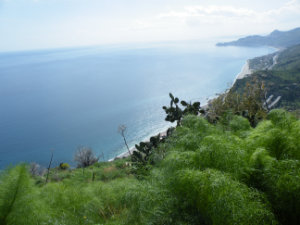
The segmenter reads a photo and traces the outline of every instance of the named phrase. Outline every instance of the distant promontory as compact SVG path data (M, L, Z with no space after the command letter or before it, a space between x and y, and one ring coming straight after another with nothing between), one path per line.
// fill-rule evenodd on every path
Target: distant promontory
M273 32L266 36L254 35L241 38L235 41L219 43L215 44L218 46L240 46L253 47L266 46L270 46L280 48L284 48L299 44L300 44L300 27L288 31L284 31L274 30Z

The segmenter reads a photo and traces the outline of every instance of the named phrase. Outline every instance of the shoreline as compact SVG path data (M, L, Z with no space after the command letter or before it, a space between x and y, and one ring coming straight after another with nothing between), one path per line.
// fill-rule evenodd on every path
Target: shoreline
M113 158L112 158L108 160L107 161L107 162L111 162L115 160L129 157L136 149L135 147L132 147L128 150L130 151L130 155L127 149L125 152L121 153ZM153 135L150 135L150 137L148 137L141 141L142 142L149 142L151 137L159 135L161 136L159 137L163 137L167 135L167 130L173 126L171 126L167 128L160 132ZM138 142L137 144L139 144Z
M234 80L231 87L233 87L235 83L238 79L243 79L247 77L253 75L251 74L257 70L255 70L250 68L250 60L252 59L247 59L246 63L243 66L241 70L237 75ZM274 61L274 57L278 57L278 53L281 53L279 52L285 49L283 48L279 48L271 46L269 46L275 49L276 51L268 55L276 54L275 55L273 58L273 63ZM271 67L277 64L276 62L277 58L275 60L275 64L271 65ZM268 56L266 55L265 55L261 57Z
M236 75L230 88L232 88L238 79L243 79L248 76L252 76L250 75L254 72L250 67L250 59L247 59L245 64L242 67L240 72ZM134 147L132 147L129 149L130 153L130 154L129 154L128 150L120 154L115 157L108 160L106 161L111 162L117 159L128 158L132 152L136 150L136 148ZM169 126L165 131L165 129L161 132L157 133L159 134L149 135L151 136L141 141L143 142L148 142L150 141L150 137L159 135L164 136L166 136L167 130L173 126ZM217 97L215 95L214 97L208 98L207 102L201 107L205 109L209 108L209 102ZM226 90L223 92L226 93Z
M237 75L234 80L232 86L233 86L238 79L242 79L248 76L250 76L253 72L252 68L251 70L250 67L250 60L249 58L243 66L241 70Z
M238 79L242 79L246 77L247 76L251 75L253 71L250 69L249 62L249 58L243 66L241 70L237 75L234 80L231 86L232 87L236 81ZM136 149L135 146L129 149L129 152L127 150L108 160L107 161L107 162L111 162L118 159L121 159L129 157ZM151 137L154 136L160 135L161 137L166 136L167 132L168 129L172 127L172 126L169 127L158 133L151 135L140 142L149 142ZM216 96L212 96L212 97L207 99L207 101L202 107L202 108L207 109L209 106L209 102L214 99L216 98ZM129 153L130 152L130 155Z
M136 144L139 144L141 142L149 142L151 137L155 136L160 135L160 137L168 136L167 135L168 128L169 129L173 127L174 126L167 126L169 127L165 128L160 132L152 134L145 138L141 141L137 141ZM121 153L114 157L109 159L110 160L106 160L106 162L111 162L115 160L120 159L126 158L130 156L128 150L126 149L127 150L122 153ZM209 97L202 107L200 108L207 109L209 106L209 101L215 98L216 97L215 95L210 97ZM136 150L135 145L134 147L129 148L130 154L132 154L132 152Z

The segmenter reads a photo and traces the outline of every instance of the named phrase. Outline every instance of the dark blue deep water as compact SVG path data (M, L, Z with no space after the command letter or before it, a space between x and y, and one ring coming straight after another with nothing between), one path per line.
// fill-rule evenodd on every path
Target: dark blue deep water
M130 146L172 125L164 121L164 113L161 106L169 103L168 93L171 92L185 100L200 100L203 104L208 97L225 90L233 81L247 59L269 53L275 50L270 48L249 48L227 47L221 48L215 47L213 43L182 43L162 44L126 47L126 46L95 47L6 53L0 53L0 168L20 162L35 162L45 165L48 161L53 149L55 165L61 162L72 162L74 153L79 145L89 146L98 154L103 154L107 160L125 151L122 139L117 132L118 124L127 124L127 135Z

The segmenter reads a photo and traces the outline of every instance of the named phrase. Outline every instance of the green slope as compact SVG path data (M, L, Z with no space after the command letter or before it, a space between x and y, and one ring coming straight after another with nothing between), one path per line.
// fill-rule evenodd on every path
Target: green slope
M85 169L62 170L52 169L49 183L44 185L45 177L38 177L30 178L23 165L3 172L0 177L0 220L2 224L40 225L44 224L83 225L113 224L144 225L152 224L163 225L196 225L203 224L228 225L237 224L242 225L281 224L297 225L300 219L300 154L299 150L300 138L300 121L280 109L270 112L267 120L263 121L255 128L251 128L247 119L237 116L227 117L226 125L220 123L213 125L203 118L198 116L187 116L183 119L182 123L164 143L160 143L152 154L154 164L143 166L147 173L142 177L136 177L136 167L130 159L99 163Z
M236 81L232 88L232 91L236 91L242 93L245 87L247 82L250 82L254 78L264 82L266 89L268 93L268 96L273 95L274 97L281 96L281 99L276 107L284 107L289 110L295 110L300 109L300 45L296 45L283 50L276 53L261 57L255 58L249 61L250 68L256 71L252 75ZM273 57L277 57L276 61Z

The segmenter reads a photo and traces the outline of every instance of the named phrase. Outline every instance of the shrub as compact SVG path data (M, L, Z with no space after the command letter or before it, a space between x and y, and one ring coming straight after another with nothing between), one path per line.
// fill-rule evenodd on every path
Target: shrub
M296 119L289 113L282 109L275 109L271 111L270 111L267 117L268 119L272 121L273 124L277 127L279 127L283 129L290 129L292 125L292 123L296 121Z
M32 162L29 167L29 173L33 176L42 176L46 173L46 169L42 167L38 164L34 162Z
M77 153L76 151L74 159L77 163L77 167L80 168L84 168L94 164L95 163L99 161L99 157L96 157L93 152L91 148L87 147L80 146L79 148L78 146Z
M197 160L197 153L193 151L186 151L182 152L172 152L168 154L168 155L162 163L162 164L166 170L171 173L180 169L185 169L189 168L194 169L200 169L200 165L198 161Z
M268 110L265 105L266 91L262 82L255 77L251 81L246 84L241 93L236 91L233 87L225 93L221 95L217 98L210 101L209 105L210 111L209 109L208 117L210 121L214 122L224 115L224 113L230 111L234 114L240 115L248 119L252 127L255 127L258 123L260 121L266 117Z
M38 191L29 175L28 170L23 164L14 168L5 171L1 174L0 179L0 225L21 224L44 224L49 218L46 212L47 212L45 204L40 200Z
M284 161L277 162L274 167L270 172L266 174L265 179L268 184L268 188L266 194L272 204L273 209L282 224L286 224L293 225L299 224L300 218L300 165L298 160L282 160Z
M66 170L70 168L70 165L67 163L60 163L59 168L62 170Z
M192 170L184 170L178 172L171 185L177 197L186 202L182 210L188 210L192 208L195 208L193 217L199 217L199 221L203 220L203 224L241 224L239 225L246 224L277 224L273 214L259 193L238 182L233 180L227 175L215 170L196 171Z
M230 173L237 178L241 178L243 175L248 165L247 160L248 155L246 150L244 148L242 140L241 140L235 136L228 136L212 135L204 138L201 144L201 147L197 150L198 156L198 161L202 169L211 168L218 169L218 170Z
M193 115L187 115L183 118L182 122L182 126L186 127L192 130L199 135L203 135L211 132L215 132L216 131L214 127L208 121L202 117L200 117ZM178 129L180 129L179 127Z
M230 129L234 132L249 130L251 126L250 125L249 121L247 119L240 116L233 116L232 120L230 120L229 125Z
M270 118L274 118L270 121L264 121L259 124L255 130L253 130L247 139L248 145L255 149L261 147L265 148L270 154L272 156L279 160L288 159L296 159L300 160L300 156L299 145L297 147L297 143L299 143L300 133L295 132L297 126L297 122L292 122L286 116L282 117L285 113L284 114L280 113L278 115L277 111L271 111L275 113L270 113ZM280 119L274 119L278 117L279 115L283 118ZM278 122L280 121L287 121L285 122Z
M268 156L262 156L262 158L260 165L264 165L255 170L260 172L255 174L256 180L258 182L257 175L258 173L260 178L258 185L255 186L261 191L263 191L269 201L273 211L281 224L285 224L294 225L299 224L300 218L299 209L300 211L300 164L298 160L272 160L268 159ZM262 152L262 155L266 154Z

